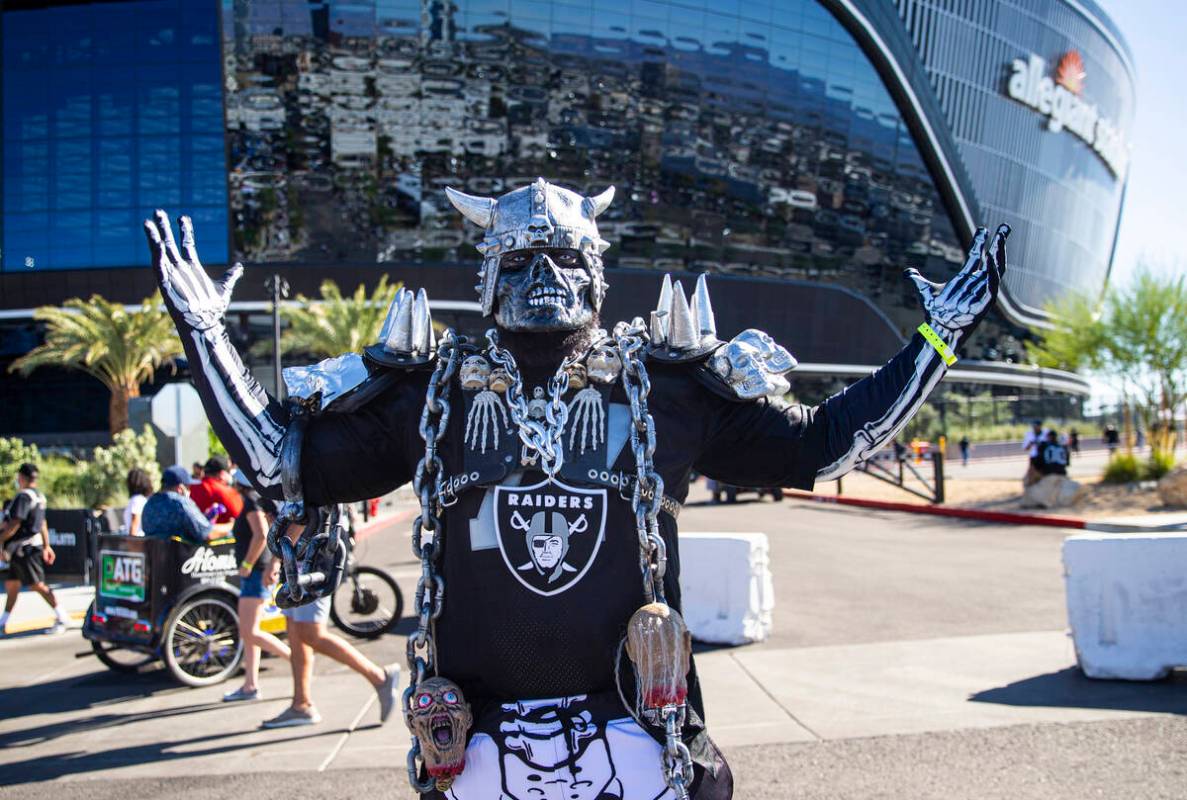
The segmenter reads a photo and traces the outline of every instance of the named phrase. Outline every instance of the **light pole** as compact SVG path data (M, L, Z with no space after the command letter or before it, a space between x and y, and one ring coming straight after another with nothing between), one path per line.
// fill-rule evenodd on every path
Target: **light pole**
M274 355L273 359L275 396L279 399L283 399L284 391L282 377L280 337L280 315L279 311L281 299L288 297L290 289L288 282L280 275L275 273L266 280L266 288L271 292L272 298L273 330L273 343Z

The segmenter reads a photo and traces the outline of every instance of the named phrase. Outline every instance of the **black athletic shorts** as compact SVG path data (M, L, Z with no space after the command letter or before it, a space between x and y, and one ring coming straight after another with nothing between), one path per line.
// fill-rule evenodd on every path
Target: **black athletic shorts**
M21 585L27 587L45 581L45 568L42 547L22 546L10 557L8 569L0 572L0 577L6 581L20 581Z

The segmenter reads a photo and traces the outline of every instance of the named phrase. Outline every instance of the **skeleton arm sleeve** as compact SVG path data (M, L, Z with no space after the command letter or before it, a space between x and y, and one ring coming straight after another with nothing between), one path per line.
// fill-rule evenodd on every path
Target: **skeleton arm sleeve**
M891 441L917 411L946 372L947 366L939 352L917 332L903 350L876 372L825 401L816 417L816 423L825 426L824 438L825 444L819 463L817 480L831 480L841 477ZM958 275L942 286L927 281L914 270L907 270L907 277L913 281L920 292L928 323L950 350L955 351L960 341L969 335L994 301L1005 266L1005 241L1010 228L1002 224L986 250L986 229L978 229L964 267Z
M213 428L234 460L264 494L281 500L280 473L281 444L288 421L287 413L281 404L267 394L243 363L227 335L223 319L234 286L243 272L242 265L236 264L217 282L210 280L197 257L192 224L187 216L180 219L182 238L180 251L175 241L168 217L159 210L154 219L145 222L145 227L164 302L175 323L191 368L193 379Z

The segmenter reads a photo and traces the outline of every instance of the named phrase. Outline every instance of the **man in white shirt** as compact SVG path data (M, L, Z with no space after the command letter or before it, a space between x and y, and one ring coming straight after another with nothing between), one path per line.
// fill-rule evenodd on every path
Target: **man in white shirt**
M1041 476L1038 463L1040 446L1044 440L1042 421L1035 419L1032 424L1032 429L1025 434L1021 448L1028 454L1029 460L1028 470L1024 478L1024 486L1028 486L1037 481Z

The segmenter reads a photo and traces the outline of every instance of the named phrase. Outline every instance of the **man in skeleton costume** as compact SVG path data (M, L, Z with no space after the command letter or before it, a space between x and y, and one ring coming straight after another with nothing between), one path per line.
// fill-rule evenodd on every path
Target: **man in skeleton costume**
M587 198L541 179L495 200L447 190L456 209L484 230L478 292L494 326L484 338L435 337L424 292L400 291L375 345L313 366L287 370L288 403L269 397L242 365L221 322L241 265L212 282L199 264L190 220L181 217L179 248L164 212L145 224L166 303L175 320L209 417L229 451L265 494L288 501L286 514L316 529L320 508L381 495L411 480L423 506L412 537L423 571L415 602L419 625L409 642L410 685L404 711L415 738L407 765L419 791L460 800L495 798L729 798L733 789L730 770L706 733L699 687L680 610L677 520L693 470L728 484L811 488L817 479L836 479L892 440L955 360L952 353L992 305L1005 267L1006 226L976 233L964 270L943 286L908 270L922 297L926 320L905 348L878 371L813 408L781 402L795 359L763 332L748 329L727 343L718 340L704 275L690 294L666 278L650 317L603 327L598 315L606 290L596 218L612 202L613 188ZM323 533L271 539L285 560L285 601L303 603L333 583L335 536Z

